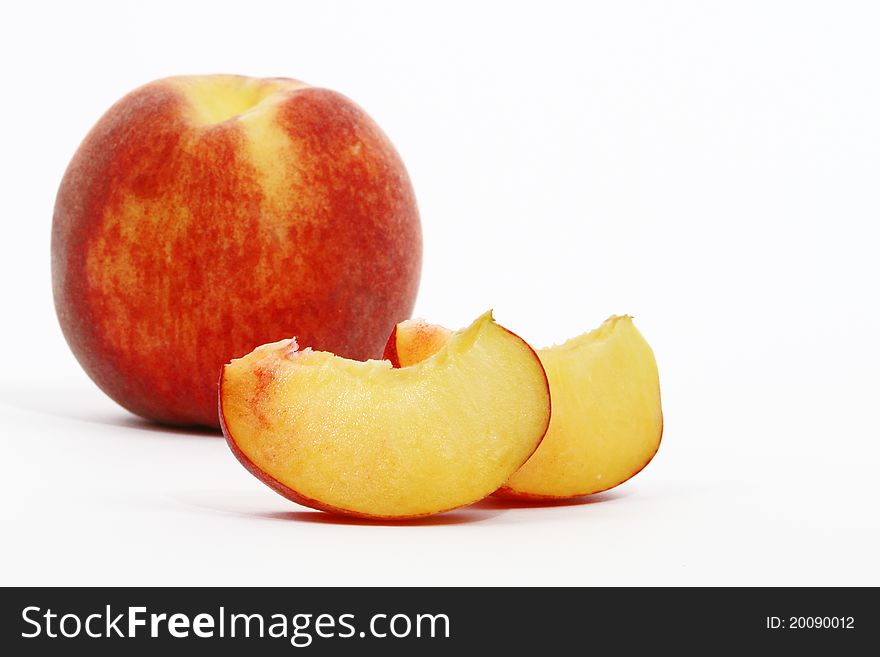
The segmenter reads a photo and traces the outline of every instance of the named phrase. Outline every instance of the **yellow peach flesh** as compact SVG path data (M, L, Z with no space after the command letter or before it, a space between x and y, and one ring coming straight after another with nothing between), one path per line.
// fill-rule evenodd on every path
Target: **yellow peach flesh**
M537 350L550 382L553 411L550 427L541 446L525 465L514 474L501 492L533 497L567 497L590 494L614 487L638 473L653 457L659 446L663 427L658 372L653 352L628 316L610 318L594 331L573 339L560 346Z
M449 340L453 333L452 331L439 326L435 327L421 320L406 320L398 325L402 328L397 335L397 351L400 367L406 367L422 361L436 352Z
M546 431L550 412L549 390L541 364L528 344L493 321L489 312L426 360L407 369L393 369L388 361L349 361L326 352L296 351L290 340L266 345L226 366L221 381L221 407L226 435L247 460L272 479L273 489L284 488L325 508L374 517L414 517L440 512L476 501L495 491L533 452Z

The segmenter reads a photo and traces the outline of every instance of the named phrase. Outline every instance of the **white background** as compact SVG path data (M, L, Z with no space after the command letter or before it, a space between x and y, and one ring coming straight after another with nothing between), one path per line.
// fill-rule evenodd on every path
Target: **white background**
M14 3L5 8L0 33L3 234L0 411L1 584L426 584L805 584L880 585L877 467L880 462L878 262L880 203L880 11L876 3L746 2L327 3L323 2ZM667 431L658 456L636 479L589 503L513 510L486 503L427 522L393 527L340 520L287 502L250 476L216 436L156 429L121 410L92 384L69 353L54 316L49 276L49 237L54 196L65 166L85 133L111 103L136 86L166 75L211 72L294 77L344 92L365 107L395 142L413 178L423 220L426 253L416 315L457 328L492 306L498 319L540 347L592 329L611 313L630 313L654 348L660 368Z

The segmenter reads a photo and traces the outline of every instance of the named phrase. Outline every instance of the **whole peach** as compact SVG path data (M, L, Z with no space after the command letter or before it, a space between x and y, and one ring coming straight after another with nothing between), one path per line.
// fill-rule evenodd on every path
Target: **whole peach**
M385 134L361 108L339 93L287 79L259 79L221 75L167 78L142 86L119 101L98 121L73 157L57 194L52 233L52 276L56 308L64 335L87 374L112 398L135 414L166 424L218 426L217 383L222 364L265 343L296 334L299 344L356 359L381 357L384 341L396 322L409 316L414 303L421 268L421 231L415 197L403 163Z

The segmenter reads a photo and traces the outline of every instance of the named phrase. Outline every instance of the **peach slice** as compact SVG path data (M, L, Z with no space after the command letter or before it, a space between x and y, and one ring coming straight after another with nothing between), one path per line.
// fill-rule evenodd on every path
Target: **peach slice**
M550 394L545 373L535 352L520 338L494 322L491 313L484 314L468 328L450 337L433 355L406 369L393 369L389 361L355 361L308 349L299 351L293 339L262 346L225 366L220 379L220 414L223 431L233 452L249 471L286 498L313 508L371 518L408 518L434 514L472 503L494 492L530 457L544 436L550 417Z
M430 324L420 319L414 319L401 322L393 328L392 333L385 346L383 358L392 362L395 367L406 367L422 361L437 352L449 339L453 335L453 331L437 325Z
M587 495L610 489L631 478L647 465L659 448L663 426L658 371L652 350L628 316L612 316L594 331L572 339L561 345L537 351L549 379L553 406L551 423L543 442L528 462L515 473L497 493L501 496L530 499L554 499ZM438 345L455 336L442 327L402 322L393 331L385 352L396 368L431 355L424 345Z

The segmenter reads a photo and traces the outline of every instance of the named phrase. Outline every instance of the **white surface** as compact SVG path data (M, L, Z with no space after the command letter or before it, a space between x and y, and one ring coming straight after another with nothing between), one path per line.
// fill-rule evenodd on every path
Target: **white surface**
M3 366L0 372L0 496L3 518L1 584L880 584L880 520L877 485L880 310L877 303L880 157L879 6L871 3L587 3L342 3L59 3L16 3L5 9L0 41L3 205ZM492 306L501 322L541 346L593 328L610 313L632 312L659 360L667 431L658 457L639 477L590 504L509 510L485 504L414 526L374 526L338 521L287 502L244 472L219 438L156 430L115 407L84 375L63 342L51 302L48 242L54 196L64 168L85 132L111 103L132 88L157 77L194 71L294 76L345 92L368 110L396 143L412 175L423 218L426 258L416 314L454 327Z

